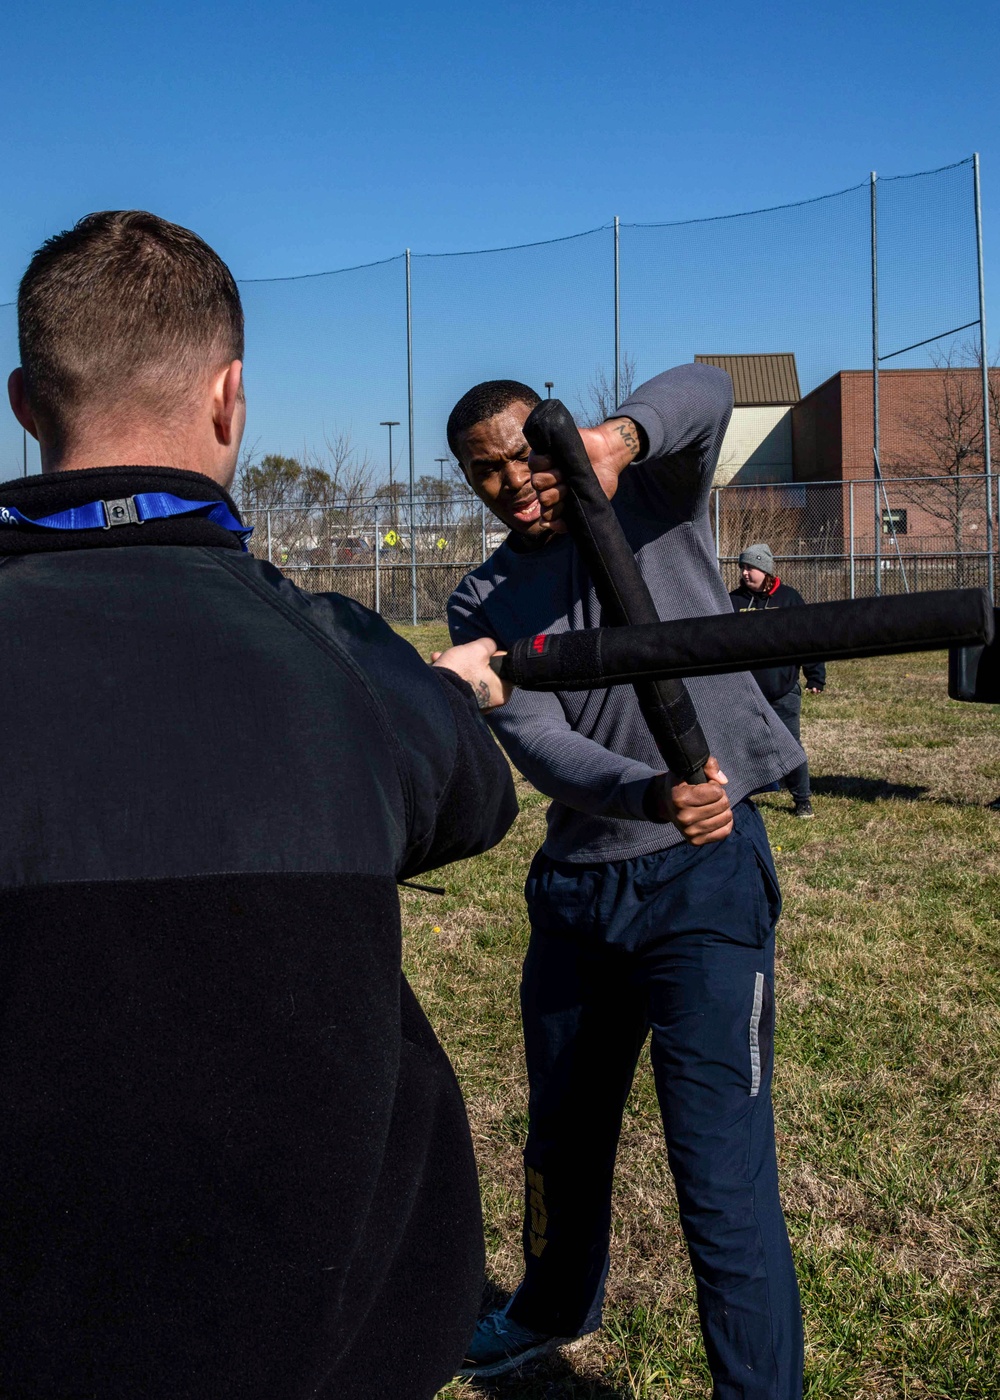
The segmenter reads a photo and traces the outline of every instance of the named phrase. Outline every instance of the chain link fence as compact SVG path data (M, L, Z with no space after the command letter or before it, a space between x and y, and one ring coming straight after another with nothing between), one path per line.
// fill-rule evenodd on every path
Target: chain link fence
M987 546L982 474L948 477L908 477L785 485L729 486L712 491L711 516L720 568L730 590L739 585L739 553L750 544L761 541L770 544L781 579L798 589L808 603L947 588L990 586L990 553ZM964 514L955 515L955 501L965 502Z
M989 587L981 475L954 477L916 477L829 483L730 485L712 490L709 515L721 571L730 590L739 584L739 553L760 540L770 545L781 577L811 602L953 587ZM442 621L449 596L465 574L501 545L507 532L469 492L415 500L412 522L406 498L395 504L376 499L309 507L244 509L244 519L255 528L250 548L308 591L342 593L396 622ZM881 549L875 550L875 512L880 511ZM955 502L967 502L956 529Z
M306 507L244 508L243 519L255 529L249 547L254 554L270 561L301 588L315 592L335 591L352 598L397 623L443 619L448 598L463 576L497 548L507 533L469 492L458 495L415 500L411 517L409 499L392 502L377 498Z

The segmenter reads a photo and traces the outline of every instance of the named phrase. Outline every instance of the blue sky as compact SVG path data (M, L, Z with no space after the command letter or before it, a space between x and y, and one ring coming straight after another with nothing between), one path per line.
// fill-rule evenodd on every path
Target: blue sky
M787 4L555 3L323 5L292 0L280 5L52 3L4 14L4 218L0 223L0 302L12 300L25 260L42 239L93 208L146 207L198 230L244 279L297 275L392 257L408 245L421 255L547 239L606 224L689 219L803 199L881 175L929 169L981 151L991 339L1000 337L1000 115L997 8L846 3L821 8ZM552 377L569 402L607 350L607 234L550 257L481 263L414 261L415 351L423 355L418 472L441 452L441 405L474 378L492 372ZM248 430L268 449L292 451L345 424L377 452L379 417L406 418L397 353L401 263L360 279L245 291L252 333L246 374L260 411ZM749 226L749 241L716 225L696 240L698 261L720 265L711 287L750 297L737 319L741 343L726 345L718 309L698 335L699 287L686 274L684 312L669 323L680 294L663 282L675 243L647 264L655 286L645 299L634 286L634 321L648 302L657 319L636 334L641 370L700 350L796 349L815 378L864 352L863 254L854 207L832 206L824 237L843 225L850 325L825 341L816 313L797 324L782 296L789 283L770 255L785 226ZM899 211L896 306L900 333L966 308L970 184L946 183L937 204ZM808 283L809 228L788 224L790 246L801 249ZM11 357L11 313L0 311L0 347ZM8 475L9 434L0 437L0 475ZM942 257L926 268L925 228ZM313 405L304 417L290 410L297 393ZM762 285L750 288L757 249Z

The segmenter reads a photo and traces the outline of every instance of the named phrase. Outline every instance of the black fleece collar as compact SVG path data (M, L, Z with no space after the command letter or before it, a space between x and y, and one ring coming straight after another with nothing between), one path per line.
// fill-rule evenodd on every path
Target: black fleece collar
M217 500L225 503L238 518L240 514L226 490L203 474L166 467L127 466L57 472L0 483L0 505L13 506L27 516L39 517L99 500L113 500L145 492L168 492L193 501ZM0 530L0 555L8 555L136 545L196 545L241 550L239 537L214 522L198 516L183 516L105 529L69 530L34 530L29 527Z

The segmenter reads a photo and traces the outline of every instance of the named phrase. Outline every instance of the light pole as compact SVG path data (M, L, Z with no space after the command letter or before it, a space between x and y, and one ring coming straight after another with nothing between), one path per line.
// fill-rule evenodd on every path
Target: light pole
M444 523L443 517L444 513L444 490L443 481L444 467L449 459L446 457L435 459L439 466L439 472L440 486L439 493L440 515L440 528L443 535Z
M554 381L545 381L544 386L547 390L547 398L551 398L551 392L554 386Z
M389 437L389 477L391 518L393 522L393 527L395 530L395 501L393 485L392 428L400 425L399 420L381 420L379 425L388 427Z

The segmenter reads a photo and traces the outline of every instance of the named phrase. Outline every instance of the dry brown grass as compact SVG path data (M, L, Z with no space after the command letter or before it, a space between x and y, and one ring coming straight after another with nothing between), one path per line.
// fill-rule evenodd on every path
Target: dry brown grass
M817 821L794 822L785 795L762 799L785 896L776 980L779 1011L775 1090L784 1199L801 1281L807 1337L807 1394L811 1400L996 1400L1000 1393L1000 985L1000 817L983 806L1000 794L1000 729L996 710L947 702L941 657L909 657L836 666L826 695L807 699L803 730L815 777ZM466 1094L480 1166L488 1247L488 1298L502 1297L519 1281L522 1144L526 1104L517 997L519 966L528 935L521 891L529 857L542 839L545 800L521 783L522 818L498 850L447 872L448 895L439 900L404 892L407 967L412 982L452 1058ZM535 1371L491 1386L452 1385L441 1394L454 1400L484 1393L511 1399L630 1400L708 1396L709 1387L648 1064L641 1065L628 1107L618 1163L607 1327Z

